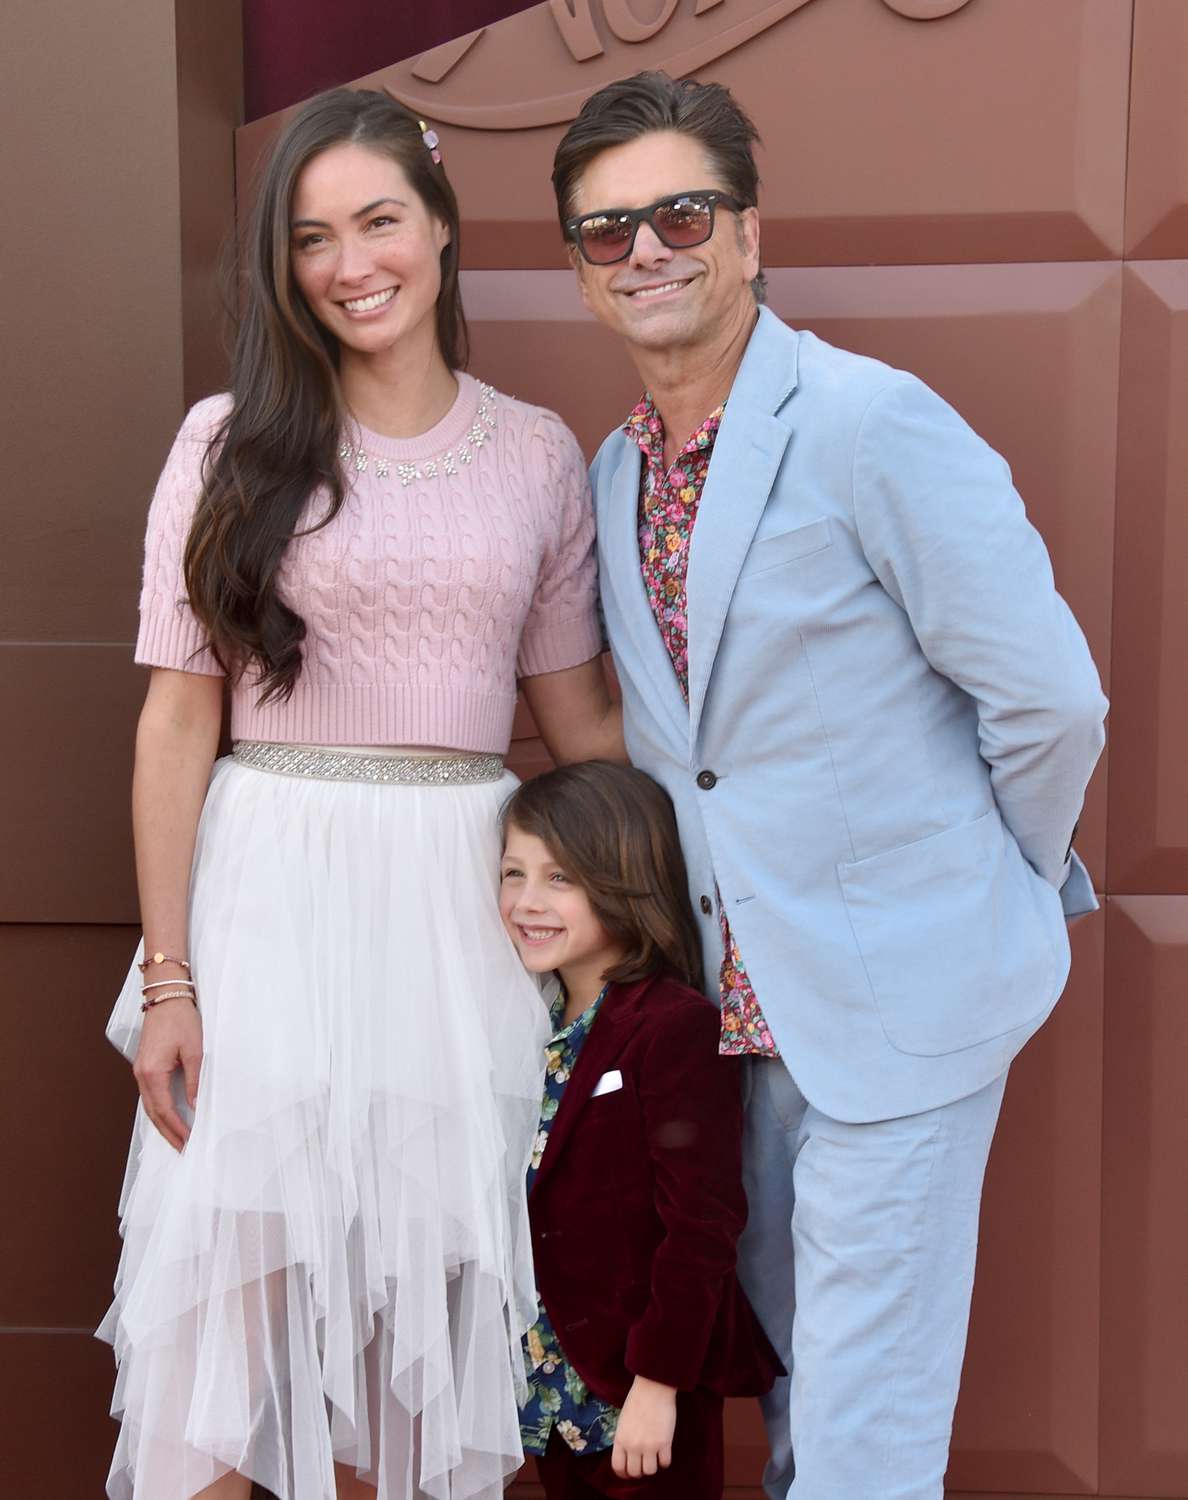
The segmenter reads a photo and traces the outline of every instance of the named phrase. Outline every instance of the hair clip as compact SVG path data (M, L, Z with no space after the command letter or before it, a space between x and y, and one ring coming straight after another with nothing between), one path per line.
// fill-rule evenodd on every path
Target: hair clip
M424 144L429 151L435 164L441 164L440 140L435 130L429 128L424 120L417 120L421 132Z

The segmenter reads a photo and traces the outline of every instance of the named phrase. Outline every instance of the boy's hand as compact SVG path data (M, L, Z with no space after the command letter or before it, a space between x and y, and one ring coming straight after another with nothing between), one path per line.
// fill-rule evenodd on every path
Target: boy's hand
M622 1410L612 1451L612 1468L618 1478L636 1478L654 1475L661 1469L671 1466L673 1437L676 1423L676 1389L636 1375Z

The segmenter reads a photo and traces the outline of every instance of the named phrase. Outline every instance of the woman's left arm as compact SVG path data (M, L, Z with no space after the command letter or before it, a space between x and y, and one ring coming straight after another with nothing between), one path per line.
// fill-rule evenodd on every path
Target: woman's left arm
M560 764L599 758L625 763L621 704L612 697L603 657L598 611L594 516L585 462L575 437L553 412L539 413L532 447L542 530L542 550L532 600L522 627L516 665L520 689L550 755Z
M558 765L597 758L627 763L622 728L622 704L612 697L602 658L596 657L575 667L522 678L520 689L548 751Z

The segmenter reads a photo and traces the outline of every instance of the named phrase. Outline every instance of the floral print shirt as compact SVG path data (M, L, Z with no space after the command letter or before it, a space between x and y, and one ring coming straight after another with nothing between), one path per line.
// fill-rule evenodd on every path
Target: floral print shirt
M612 1447L621 1410L594 1396L567 1360L543 1303L538 1297L538 1320L523 1338L529 1394L520 1412L521 1438L525 1453L544 1454L554 1427L572 1451L582 1453L600 1452ZM551 1009L554 1033L546 1048L546 1072L540 1127L534 1143L527 1179L529 1192L535 1180L561 1100L579 1054L607 991L605 987L591 1006L567 1026L561 1025L566 998L563 990Z
M628 418L623 431L639 445L643 456L638 524L641 569L649 603L675 671L683 697L688 703L688 661L687 576L691 538L724 407L712 411L667 468L664 462L664 426L650 395L645 394ZM722 1026L719 1050L723 1055L756 1054L778 1057L779 1051L751 985L720 896L715 892L724 954L719 976Z

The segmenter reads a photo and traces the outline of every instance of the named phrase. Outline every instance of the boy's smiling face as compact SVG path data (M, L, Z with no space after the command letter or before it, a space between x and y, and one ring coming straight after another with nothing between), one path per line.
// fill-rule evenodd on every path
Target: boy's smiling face
M584 889L572 881L564 867L542 840L511 825L507 826L501 876L500 914L525 967L536 974L558 970L569 994L596 992L602 987L604 973L622 956L622 947L602 926Z

